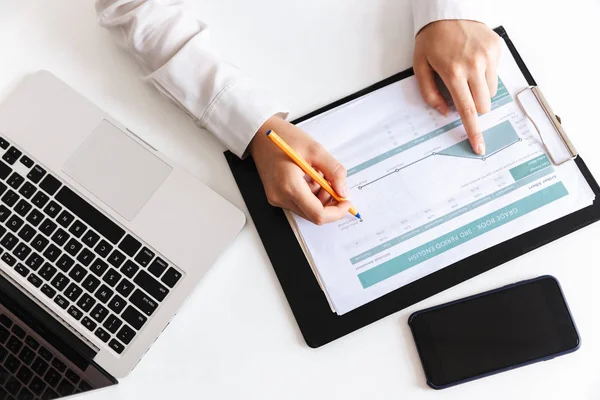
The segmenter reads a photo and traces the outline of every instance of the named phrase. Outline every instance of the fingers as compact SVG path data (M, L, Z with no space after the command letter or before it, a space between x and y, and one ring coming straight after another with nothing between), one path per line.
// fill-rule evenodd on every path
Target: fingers
M326 206L331 202L332 198L330 194L325 190L324 189L320 189L317 194L317 197L323 206Z
M487 81L485 76L482 72L482 74L478 74L468 80L470 90L478 113L483 114L488 113L491 109L491 98L489 89Z
M324 206L319 199L312 194L307 186L295 196L294 201L301 214L303 214L306 219L317 225L322 225L340 220L347 214L350 207L350 203L346 201L335 204Z
M485 145L483 136L479 128L477 110L468 82L465 78L451 79L447 84L458 112L461 118L470 142L473 149L476 154L483 155L485 154Z
M493 65L489 65L487 69L485 74L488 87L490 95L491 98L495 97L497 93L498 83L498 77L496 69L494 65L492 64Z
M345 198L349 195L349 191L347 187L346 179L347 173L343 165L321 146L317 144L312 151L308 161L312 163L313 167L321 171L326 180L331 184L336 193Z
M415 75L418 82L420 92L422 97L427 104L438 111L441 115L446 115L448 111L448 106L440 92L436 83L434 71L425 58L419 59L420 60L415 59L414 68Z

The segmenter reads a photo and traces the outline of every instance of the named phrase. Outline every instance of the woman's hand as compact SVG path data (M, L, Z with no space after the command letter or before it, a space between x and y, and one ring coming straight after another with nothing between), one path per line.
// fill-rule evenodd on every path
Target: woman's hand
M321 225L339 220L345 216L350 206L349 202L337 203L325 190L321 190L320 186L309 178L297 165L265 135L269 130L273 130L280 136L297 152L329 181L336 192L343 197L348 197L348 189L346 185L346 169L319 144L301 129L278 117L272 117L263 125L250 144L249 150L254 160L261 178L268 199L271 205L287 209L316 224Z

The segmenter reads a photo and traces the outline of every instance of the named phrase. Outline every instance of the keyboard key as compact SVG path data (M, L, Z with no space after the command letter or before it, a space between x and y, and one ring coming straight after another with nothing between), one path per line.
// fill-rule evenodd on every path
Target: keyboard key
M21 389L22 385L17 379L15 376L11 376L13 377L10 377L5 385L5 389L11 394L16 397L18 393Z
M97 243L100 238L100 236L93 231L89 230L83 235L82 239L83 243L87 246L91 248L92 247Z
M61 375L54 368L50 368L44 377L44 381L50 385L50 386L54 386L60 381L61 377Z
M110 299L114 292L108 286L104 285L102 285L97 291L94 296L103 303L105 303Z
M56 266L64 272L68 272L73 265L74 265L75 261L67 255L63 253L56 263Z
M108 306L111 310L117 314L120 314L126 304L126 301L118 295L115 295L111 300L108 305Z
M25 340L25 344L26 344L34 350L37 350L38 346L39 348L39 343L32 337L31 336L27 336L27 337Z
M120 354L123 352L124 348L124 346L116 340L114 339L112 339L109 343L109 347L118 354Z
M138 254L135 258L135 261L139 263L142 267L146 267L150 262L153 258L155 254L150 250L148 248L144 247Z
M78 374L70 369L67 369L67 371L65 374L65 375L72 383L77 384L80 380L80 378Z
M0 362L4 360L7 356L9 354L8 350L3 347L0 347ZM0 371L1 374L3 372L1 371ZM2 381L1 377L0 380L1 381ZM6 328L1 328L4 329Z
M131 306L128 306L122 314L122 318L134 328L138 330L142 328L143 324L147 321L147 318L145 317Z
M63 373L65 372L67 367L66 366L63 362L56 358L54 358L51 363L52 366L60 372Z
M44 213L45 213L52 218L55 218L59 213L62 209L62 208L59 204L52 200L48 203L44 209Z
M6 348L12 352L12 353L17 354L21 349L23 345L20 340L16 337L15 336L11 336L6 344Z
M138 265L134 263L130 260L126 260L128 261L122 266L121 271L126 277L132 278L139 269Z
M9 219L6 224L6 225L11 231L16 232L20 229L19 228L23 225L23 220L16 215L13 214Z
M163 301L169 292L167 288L153 278L147 273L143 270L141 270L134 279L134 282L152 296L159 301Z
M35 376L28 387L37 395L41 395L43 391L46 387L46 384L39 377Z
M59 248L54 245L55 244L50 244L43 253L43 256L47 258L49 260L53 262L56 261L61 254L62 253Z
M100 283L99 279L96 278L92 275L88 275L84 281L83 280L82 286L91 293L92 293L96 290Z
M124 325L117 334L116 337L126 344L129 344L135 335L135 331L134 331L126 325Z
M42 278L47 281L48 281L56 274L57 270L55 267L48 263L45 263L43 267L40 269L39 273Z
M0 138L0 148L5 149L7 149L9 146L10 145L8 141L5 139L1 137Z
M62 292L67 286L70 282L68 278L63 274L59 272L54 278L51 283L55 288Z
M4 204L0 204L0 222L3 222L7 220L11 213L11 212Z
M110 337L110 334L103 329L102 328L98 328L95 333L95 334L98 338L104 342L107 342Z
M168 265L165 261L158 257L150 264L149 268L148 266L148 271L157 277L160 277L167 267Z
M158 303L148 295L141 290L137 289L130 298L130 302L139 308L143 312L150 317L154 311L158 307Z
M46 172L43 168L38 165L35 165L28 174L27 177L29 179L34 183L38 183L41 179L46 173Z
M21 163L28 168L29 168L33 167L34 163L30 158L25 155L23 155L20 160Z
M92 318L100 323L105 319L108 314L108 310L100 304L97 304L94 308L90 313L90 314Z
M83 245L76 240L72 238L71 238L64 248L70 255L75 256L80 251L83 246Z
M26 267L19 263L15 267L15 271L21 275L21 276L25 277L29 274L30 270Z
M33 196L32 201L32 203L37 207L41 209L45 206L49 199L47 195L40 191L39 191Z
M128 297L131 292L132 292L134 285L128 280L124 278L119 283L116 288L116 291L120 294L125 297Z
M21 339L24 339L26 335L26 332L18 325L14 325L11 330L11 332Z
M94 251L101 256L104 257L108 256L108 254L112 251L112 247L107 241L103 240L101 240L99 244L95 247Z
M48 285L46 284L45 283L42 287L41 291L48 297L51 298L53 298L56 293L56 291Z
M21 367L17 373L16 376L23 384L27 385L33 376L34 375L32 371L26 366L21 366ZM21 399L21 396L18 397Z
M8 253L4 253L0 259L6 263L8 265L12 267L13 266L16 264L16 260L13 256Z
M0 342L4 343L10 335L10 333L5 327L1 326L0 327Z
M25 387L23 387L17 396L19 400L34 400L35 398L34 394Z
M84 293L84 294L81 298L77 303L78 306L85 312L89 312L89 311L93 306L96 302L91 296L86 293Z
M100 259L98 258L91 264L90 269L94 274L98 276L102 276L107 269L109 265Z
M49 365L40 357L37 357L35 361L33 363L31 367L34 372L39 375L43 375L46 371L47 370ZM47 350L42 347L40 350L40 356L44 357L42 349L49 353L50 355L50 359L52 358L52 354ZM46 360L50 360L47 357Z
M69 302L63 297L61 295L57 295L55 299L54 298L54 302L58 305L63 309L67 309L68 305L69 307Z
M114 334L122 324L122 321L118 319L115 315L111 314L106 320L103 325L108 331Z
M23 186L19 189L19 194L20 194L27 199L31 198L31 196L35 193L36 189L34 185L33 184L29 182L25 182Z
M7 180L8 185L15 189L18 189L24 181L25 179L20 175L16 172L13 172L12 174Z
M64 186L56 195L57 201L70 210L95 230L110 241L115 244L124 236L125 231L93 206L70 189Z
M79 320L83 316L83 312L74 306L71 306L68 311L68 312L74 319Z
M12 326L13 322L6 314L0 314L0 324L5 326L5 327L9 328Z
M76 264L69 274L69 275L73 280L77 282L81 282L85 276L87 272L86 271L83 267L78 264Z
M42 396L42 400L47 400L56 399L60 397L60 395L50 388L47 388L43 394Z
M118 250L114 250L108 258L109 263L117 268L123 263L126 258L126 256Z
M92 331L96 328L97 324L89 318L86 315L81 321L82 325L86 327L88 330Z
M35 253L31 253L31 254L25 263L28 267L35 271L37 271L39 267L41 267L44 262L44 260L39 254Z
M17 238L9 232L0 241L0 245L6 249L6 250L11 251L16 245L19 242Z
M14 209L16 213L23 217L32 209L32 205L25 200L21 198L14 208Z
M54 231L57 227L57 225L52 221L48 219L45 219L43 223L42 223L40 227L40 231L47 236L50 236Z
M76 237L81 237L87 228L81 221L77 220L70 226L69 231Z
M22 152L13 146L11 146L2 158L6 162L11 165L15 163L20 157L22 154Z
M49 361L52 359L53 355L49 350L42 346L39 350L38 353L43 358L48 361ZM40 375L42 374L38 372Z
M19 231L18 236L27 243L35 236L36 232L36 230L28 224L25 224L21 230Z
M87 266L92 262L95 256L94 255L89 249L85 248L83 248L83 249L79 254L77 258L77 259L82 265Z
M30 274L27 279L31 284L37 288L39 288L41 285L43 281L42 282L41 278L34 274Z
M80 287L73 283L71 283L65 292L65 296L70 300L72 301L76 301L83 292L83 291Z
M15 204L19 199L19 195L13 191L9 190L3 195L1 200L9 207L13 207Z
M65 209L60 215L57 220L60 225L66 228L73 222L74 218L74 216L67 211Z
M60 181L50 174L47 174L44 179L43 179L39 185L40 188L50 195L54 195L56 192L60 187L62 185Z
M27 346L24 346L19 354L19 358L21 361L27 365L30 365L34 360L36 356L36 354L32 349Z
M104 282L105 282L112 287L114 287L121 278L121 276L116 270L111 268L102 278Z
M34 239L31 244L34 249L41 252L49 244L49 240L42 236L43 235L38 234Z
M34 226L38 226L43 219L43 215L39 210L35 209L33 209L29 214L26 219L30 224Z
M60 383L56 389L58 393L62 396L68 396L74 393L75 389L75 388L68 380L64 379L60 382Z
M31 248L30 248L26 245L22 243L20 243L14 248L13 253L19 260L24 261L31 252Z
M58 246L62 246L66 243L69 238L70 237L68 233L61 228L58 228L54 233L51 238Z
M21 364L20 362L14 355L10 354L4 363L4 367L10 371L10 372L14 373L17 371Z
M0 178L2 179L6 179L12 171L11 167L10 167L5 163L1 161L0 162Z
M141 245L141 243L136 239L132 236L128 234L125 237L120 243L118 246L123 252L131 257L133 257L138 250L140 249Z

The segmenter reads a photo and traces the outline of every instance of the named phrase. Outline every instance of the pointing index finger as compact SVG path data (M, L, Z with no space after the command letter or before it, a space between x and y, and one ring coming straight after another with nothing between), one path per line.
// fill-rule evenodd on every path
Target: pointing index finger
M476 154L483 155L485 154L485 145L483 136L479 128L477 110L468 83L466 79L462 79L454 81L447 85L455 104L457 110L461 118L470 142L473 149Z

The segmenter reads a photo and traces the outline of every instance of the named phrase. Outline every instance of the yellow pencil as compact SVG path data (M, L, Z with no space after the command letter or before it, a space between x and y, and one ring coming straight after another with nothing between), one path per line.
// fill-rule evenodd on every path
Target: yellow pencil
M308 175L333 197L336 201L341 202L347 200L338 195L327 181L305 160L295 151L278 135L274 131L270 130L266 134L271 140L273 142L286 154ZM357 210L353 206L349 209L349 213L360 219L361 217Z

